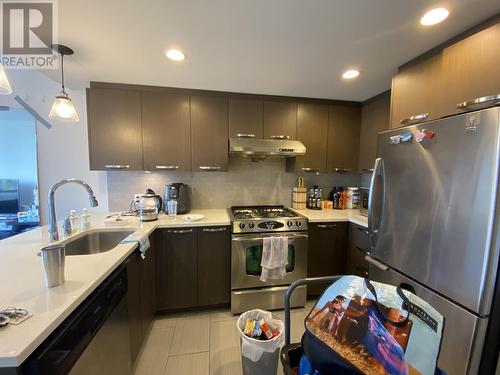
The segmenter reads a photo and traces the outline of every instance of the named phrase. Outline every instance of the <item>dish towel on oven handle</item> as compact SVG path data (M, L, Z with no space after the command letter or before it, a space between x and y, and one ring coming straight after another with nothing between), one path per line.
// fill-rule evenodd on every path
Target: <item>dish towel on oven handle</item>
M263 237L263 245L261 263L262 270L261 271L260 280L264 282L270 279L284 279L286 271L286 266L288 262L288 237L284 236L279 236L277 237Z

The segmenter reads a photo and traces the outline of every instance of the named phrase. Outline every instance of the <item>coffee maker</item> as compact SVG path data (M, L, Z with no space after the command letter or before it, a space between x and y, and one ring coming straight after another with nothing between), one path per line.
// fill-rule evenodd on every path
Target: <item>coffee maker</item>
M189 187L187 184L179 183L173 183L165 186L164 201L164 205L165 213L168 214L167 209L167 202L173 199L177 201L177 214L184 214L190 212L190 204Z

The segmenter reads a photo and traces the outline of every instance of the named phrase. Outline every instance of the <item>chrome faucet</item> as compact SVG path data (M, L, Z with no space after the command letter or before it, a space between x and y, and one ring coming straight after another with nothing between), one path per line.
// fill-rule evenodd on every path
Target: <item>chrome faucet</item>
M49 226L48 228L49 236L50 241L57 241L59 238L55 209L55 203L54 199L55 191L61 186L67 183L76 183L82 185L86 189L88 194L91 207L99 206L93 191L91 187L87 183L79 179L70 178L59 181L50 189L48 195Z

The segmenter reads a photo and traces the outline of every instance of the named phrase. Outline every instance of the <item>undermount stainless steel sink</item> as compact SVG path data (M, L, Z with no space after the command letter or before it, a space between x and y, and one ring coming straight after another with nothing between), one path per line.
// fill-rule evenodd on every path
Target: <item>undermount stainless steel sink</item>
M123 229L124 230L93 230L85 233L65 243L65 256L80 255L88 255L106 252L117 246L121 241L134 232L132 229L127 230Z

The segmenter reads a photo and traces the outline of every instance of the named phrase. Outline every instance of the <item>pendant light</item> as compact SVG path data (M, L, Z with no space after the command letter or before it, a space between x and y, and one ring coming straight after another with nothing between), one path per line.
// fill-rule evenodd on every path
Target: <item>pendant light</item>
M0 94L7 94L7 95L12 93L12 89L9 82L5 72L4 68L2 64L0 64Z
M60 44L52 44L52 49L57 52L61 55L61 92L55 98L53 105L49 114L50 118L64 121L73 122L79 121L77 113L73 103L68 95L65 90L64 79L64 65L63 63L65 55L71 55L75 52L70 48Z

